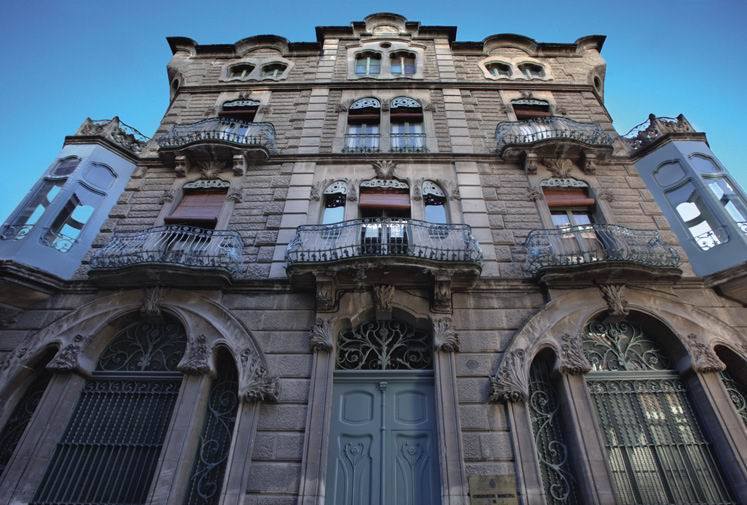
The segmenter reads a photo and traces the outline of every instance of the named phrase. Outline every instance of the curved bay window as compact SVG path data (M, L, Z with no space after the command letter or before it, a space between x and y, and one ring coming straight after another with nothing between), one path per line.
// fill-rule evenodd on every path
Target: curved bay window
M598 318L587 325L583 337L583 350L593 369L585 377L598 421L602 429L607 455L607 462L617 502L622 505L695 504L733 504L712 454L709 444L702 433L688 399L686 389L667 354L661 349L654 337L668 331L662 324L642 316L629 319Z
M416 74L416 57L413 53L405 51L398 51L400 52L395 52L390 55L390 70L393 75L408 76Z
M355 73L360 76L375 75L379 75L381 70L381 56L379 53L371 52L363 52L356 55L355 60Z
M572 468L572 463L561 418L561 400L555 385L556 381L552 376L555 357L551 351L547 350L542 352L534 359L530 368L528 405L534 442L547 504L552 505L572 505L580 503L578 495L578 487Z
M392 152L422 152L426 151L423 121L423 114L422 105L415 99L408 97L396 97L391 101L390 108L391 136L391 148Z
M226 351L220 350L216 364L217 374L210 388L206 415L188 486L188 490L184 505L215 505L219 501L239 404L238 391L238 374L233 361Z
M11 413L0 433L0 479L33 415L52 377L52 372L46 369L45 365L53 358L53 351L40 360L39 365L17 404Z
M356 153L375 152L379 151L380 116L381 104L379 100L375 98L365 98L354 101L350 106L348 113L347 131L345 137L345 142L344 151Z
M36 504L104 503L111 504L143 504L146 500L180 388L181 375L176 368L186 348L186 336L182 325L169 315L157 320L137 321L126 326L115 336L99 358L96 369L86 383L65 432L60 441L32 502Z

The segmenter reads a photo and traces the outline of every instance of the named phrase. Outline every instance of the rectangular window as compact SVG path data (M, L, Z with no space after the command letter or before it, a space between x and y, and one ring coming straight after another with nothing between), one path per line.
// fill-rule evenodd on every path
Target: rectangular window
M226 192L200 192L198 193L189 193L185 194L177 206L165 220L165 224L180 224L193 226L210 229L214 229L221 211L225 202Z
M46 244L56 249L61 252L66 252L72 248L95 209L92 205L87 205L82 203L78 195L74 194L66 204L53 222L44 240Z
M707 250L727 241L728 237L706 205L701 196L696 190L691 181L678 188L666 193L667 198L697 245L703 250Z

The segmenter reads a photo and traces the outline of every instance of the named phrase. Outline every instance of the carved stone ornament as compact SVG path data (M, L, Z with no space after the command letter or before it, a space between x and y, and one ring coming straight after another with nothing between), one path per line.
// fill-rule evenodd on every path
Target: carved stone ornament
M531 201L536 201L543 200L544 194L541 189L534 186L527 187L527 198Z
M313 200L318 201L322 198L321 197L322 186L325 185L325 181L318 181L312 185L310 189L310 198Z
M329 312L334 311L336 300L336 290L334 282L330 279L322 278L317 277L316 284L316 307L318 312Z
M189 375L197 375L210 373L211 369L209 362L209 351L205 335L199 335L194 341L190 341L184 357L178 366L178 370Z
M590 155L586 155L579 160L579 168L586 174L592 175L596 173L596 167L595 158Z
M332 330L331 322L329 320L318 318L311 330L310 335L310 345L312 352L328 352L333 349Z
M240 358L242 369L242 381L239 393L242 400L246 402L271 401L277 401L279 394L279 387L278 378L269 376L265 367L258 356L252 350L247 348L241 353Z
M200 173L202 178L209 179L217 179L219 174L224 170L225 170L226 166L224 162L213 160L204 161L199 164Z
M577 334L573 335L565 333L561 337L561 347L559 369L561 373L575 375L584 374L590 371L592 367L589 361L583 351L583 346L581 336Z
M336 105L335 110L337 113L347 112L348 108L349 107L345 104L341 103Z
M524 152L523 157L523 167L527 175L533 175L537 173L538 165L538 156L534 153Z
M171 202L173 201L175 197L174 190L172 189L166 189L163 193L159 199L159 204L163 205L167 202Z
M610 202L614 201L614 193L611 191L607 189L603 189L597 193L597 199Z
M627 300L625 298L625 285L617 284L610 284L606 285L602 285L599 287L608 306L609 312L609 316L613 318L623 318L628 315L629 312Z
M424 178L417 178L413 186L412 193L412 199L418 201L422 200L422 187L424 180Z
M68 372L73 371L79 368L79 358L86 339L82 335L78 334L73 338L73 342L64 346L58 352L50 362L46 366L47 369L59 372Z
M446 182L439 180L439 184L443 187L447 189L448 193L448 197L454 200L461 200L461 196L458 184L454 181L446 181Z
M451 320L448 318L442 318L433 321L433 330L434 348L436 351L449 352L458 352L460 344L458 335L451 327Z
M157 286L153 287L147 288L144 293L143 303L141 309L140 308L141 313L148 317L159 317L161 314L160 308L161 288Z
M445 279L437 279L434 282L433 293L433 297L431 309L435 312L451 313L452 309L452 303L451 280L447 278Z
M391 285L377 285L373 287L373 295L375 307L377 311L391 311L395 292L395 287Z
M688 344L692 358L693 368L696 372L708 373L706 372L720 372L725 370L726 366L718 357L712 349L696 334L691 333L687 336Z
M231 192L227 194L226 199L227 201L231 201L235 203L241 203L243 200L242 192L240 190L236 190Z
M525 351L522 349L516 349L505 354L501 363L495 376L491 377L491 389L490 400L494 402L512 402L525 401L528 396L528 382L525 370Z
M246 158L242 155L234 155L232 159L232 169L235 176L241 176L245 175L247 168Z
M552 173L554 177L561 178L568 178L574 166L572 161L568 159L557 159L547 158L542 160L542 164Z
M186 177L190 167L189 159L183 155L178 155L174 157L175 172L178 177Z
M395 173L397 165L394 161L388 160L377 160L372 163L372 166L376 174L376 177L380 179L392 179L396 177Z

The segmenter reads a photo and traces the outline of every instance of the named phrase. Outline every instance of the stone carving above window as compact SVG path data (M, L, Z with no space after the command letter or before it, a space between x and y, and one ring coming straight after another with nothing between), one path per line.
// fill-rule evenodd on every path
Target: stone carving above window
M490 399L494 402L514 402L525 401L528 396L528 382L525 369L526 361L526 352L522 349L516 349L504 354L496 374L490 378L491 384L491 390Z

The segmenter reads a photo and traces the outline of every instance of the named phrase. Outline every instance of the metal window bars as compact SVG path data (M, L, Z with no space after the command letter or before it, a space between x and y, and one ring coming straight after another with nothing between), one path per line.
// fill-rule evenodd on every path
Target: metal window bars
M533 230L526 239L527 257L525 268L528 272L535 274L547 268L573 266L609 262L633 263L651 267L676 268L680 262L679 256L674 249L666 245L661 239L657 231L631 229L618 225L607 225L595 224L551 229Z
M224 270L234 275L240 273L243 265L243 242L238 232L226 230L214 230L182 225L168 225L137 232L116 233L104 247L95 252L91 260L91 268L101 270L118 269L136 265L152 264L173 265L202 269L215 269Z
M425 133L391 133L390 137L391 141L391 152L408 153L418 153L427 152L426 141L426 137Z
M174 125L167 134L160 136L156 140L160 148L178 148L194 143L206 141L214 141L223 142L240 146L258 146L266 149L270 152L275 152L275 144L276 134L273 124L261 122L257 123L223 117L217 117L203 120L195 123L183 125Z
M497 143L496 149L500 155L509 145L526 145L548 140L573 140L585 144L595 146L611 147L613 143L612 136L595 123L582 123L564 117L553 116L510 122L502 122L497 125L495 134Z
M345 134L343 152L350 153L375 153L380 151L380 137L379 133L357 133L355 134Z
M441 262L456 262L481 263L482 254L469 226L462 224L438 224L409 219L370 218L345 221L338 223L323 225L305 225L299 226L295 237L289 245L286 257L289 264L334 262L352 258L376 256L381 257L408 257Z

